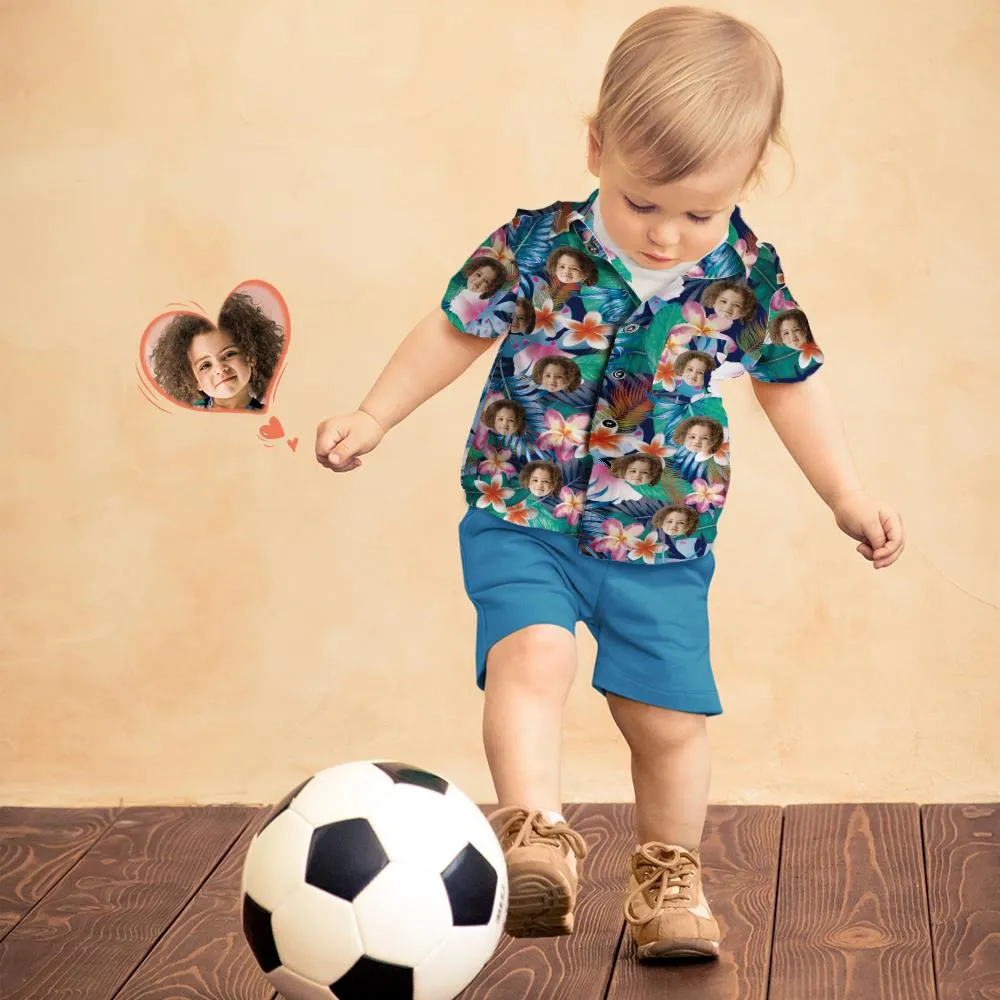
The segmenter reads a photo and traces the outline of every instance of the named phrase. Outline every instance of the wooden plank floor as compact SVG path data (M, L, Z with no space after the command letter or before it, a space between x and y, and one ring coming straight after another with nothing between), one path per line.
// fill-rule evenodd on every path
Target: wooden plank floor
M567 817L591 845L572 937L528 940L503 938L491 962L462 995L462 1000L965 1000L1000 1000L1000 805L829 805L778 807L711 806L703 844L706 890L724 933L722 956L715 962L639 965L620 911L626 859L633 844L632 806L579 804L567 808ZM54 809L0 808L0 999L5 1000L273 1000L275 992L253 962L240 930L239 885L245 849L269 811L240 805L197 808Z

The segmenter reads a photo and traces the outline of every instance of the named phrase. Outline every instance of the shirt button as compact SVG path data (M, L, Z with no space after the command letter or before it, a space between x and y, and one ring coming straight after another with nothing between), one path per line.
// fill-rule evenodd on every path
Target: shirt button
M628 334L637 332L640 328L640 325L636 323L630 323L623 326L622 329L623 332Z
M618 368L620 369L614 369L611 373L612 377L619 380L624 378L626 373L625 370Z

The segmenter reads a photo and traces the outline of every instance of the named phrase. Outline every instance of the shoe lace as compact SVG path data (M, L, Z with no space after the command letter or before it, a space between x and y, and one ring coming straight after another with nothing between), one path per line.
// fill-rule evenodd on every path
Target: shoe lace
M651 903L654 913L658 913L668 901L693 903L693 884L698 868L698 862L692 853L684 849L653 842L642 846L632 860L638 884L625 901L625 917L628 922L634 924L643 923L650 919L648 915L642 916L636 912L635 905L648 893L656 890L655 901Z
M497 837L506 850L538 843L546 843L561 849L566 846L582 861L587 857L588 849L583 837L564 823L551 824L539 810L528 810L518 807L509 807L495 811L490 817L491 822L502 821L497 831Z

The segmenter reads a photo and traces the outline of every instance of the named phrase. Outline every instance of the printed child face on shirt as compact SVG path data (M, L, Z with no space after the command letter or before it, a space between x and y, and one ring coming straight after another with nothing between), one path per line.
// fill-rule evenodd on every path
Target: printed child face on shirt
M702 358L695 357L690 359L685 365L680 374L681 379L692 387L701 388L705 386L709 367L708 363Z
M552 494L554 490L554 483L551 471L545 467L540 467L533 470L529 478L528 487L532 494L538 497L544 497Z
M710 425L703 422L698 422L689 427L684 437L683 444L688 450L698 453L704 453L708 452L715 436Z
M626 468L624 477L625 481L632 485L647 485L652 481L653 475L648 463L642 460L637 460L628 464Z
M735 322L742 319L747 305L747 293L735 288L725 288L715 299L714 308L716 315Z
M583 282L585 275L584 270L575 254L564 253L559 256L556 264L555 275L560 281L567 284Z
M778 326L778 331L780 339L783 344L799 351L808 341L808 334L800 320L794 316L783 319Z
M200 390L214 400L216 405L223 407L237 407L245 405L249 400L250 365L231 335L223 330L216 329L195 335L188 350L188 355L196 382Z
M470 272L467 278L467 289L485 298L492 294L501 284L499 271L496 265L483 263Z
M634 486L654 485L658 483L663 471L662 462L657 458L647 455L625 456L615 459L611 466L611 474Z
M530 333L534 326L535 320L533 307L530 306L528 300L521 298L516 304L513 318L510 330L511 333Z
M518 425L518 421L516 413L513 407L506 406L498 409L494 418L493 425L493 429L500 434L507 435L516 433Z
M547 391L555 393L575 390L580 386L582 379L579 367L571 358L550 356L540 359L535 365L532 371L533 381Z
M665 516L662 523L662 527L665 534L672 537L677 537L687 534L688 530L689 517L682 511L670 511Z

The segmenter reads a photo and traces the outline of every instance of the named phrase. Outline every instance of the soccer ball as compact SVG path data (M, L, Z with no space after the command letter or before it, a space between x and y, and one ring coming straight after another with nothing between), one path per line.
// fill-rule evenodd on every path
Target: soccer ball
M482 812L461 790L438 775L402 763L360 760L330 768L316 774L286 796L252 840L244 863L242 882L242 926L252 953L273 986L288 1000L452 1000L476 976L494 952L507 916L507 877L502 849Z

